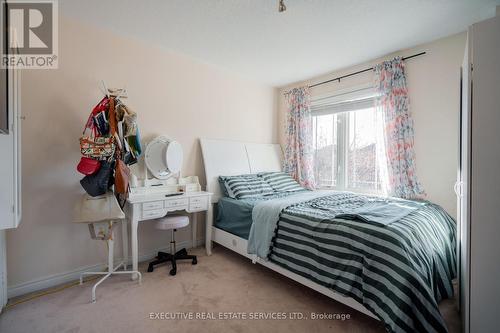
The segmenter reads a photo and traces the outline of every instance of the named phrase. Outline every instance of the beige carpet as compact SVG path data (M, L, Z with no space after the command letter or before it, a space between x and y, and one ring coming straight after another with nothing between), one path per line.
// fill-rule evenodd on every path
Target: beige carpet
M384 332L383 324L269 270L219 246L215 248L212 256L206 257L202 248L191 251L199 256L198 265L192 266L190 262L180 263L176 277L169 276L167 267L161 265L152 273L144 273L142 286L130 281L127 276L115 276L97 288L97 303L89 304L92 283L74 287L8 308L0 317L0 333L17 332L21 333L34 332L220 332ZM179 313L217 317L226 312L244 312L247 317L272 314L296 312L310 318L300 320L240 319L223 320L219 319L150 319L150 313ZM453 301L445 301L440 305L451 332L460 332L459 319ZM311 313L350 314L350 320L310 320ZM141 271L145 271L147 265L141 264Z

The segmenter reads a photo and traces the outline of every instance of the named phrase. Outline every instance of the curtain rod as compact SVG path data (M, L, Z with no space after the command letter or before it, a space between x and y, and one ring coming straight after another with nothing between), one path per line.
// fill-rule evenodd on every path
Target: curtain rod
M309 86L309 88L312 88L318 86L335 81L341 82L340 81L340 80L348 77L356 75L373 70L375 68L373 67L365 69L338 77L329 80L314 84ZM426 52L421 52L416 54L402 58L402 60L406 60L409 59L426 54Z

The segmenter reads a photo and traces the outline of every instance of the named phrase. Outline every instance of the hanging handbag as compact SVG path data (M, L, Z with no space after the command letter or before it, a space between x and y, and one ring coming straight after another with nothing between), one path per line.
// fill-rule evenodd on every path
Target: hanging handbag
M113 137L114 136L118 129L117 128L117 119L115 111L115 98L111 97L109 100L108 123L109 121L110 133Z
M114 163L107 161L101 161L101 165L98 171L94 174L85 176L84 178L80 180L80 183L84 189L89 195L93 197L105 194L108 189L113 183L113 171Z
M82 195L74 207L73 222L78 223L96 223L114 220L120 220L125 218L125 214L120 208L116 199L112 191L108 191L104 195L96 197L90 197L85 194Z
M116 108L117 119L123 121L123 135L124 139L128 144L130 146L130 150L135 158L139 157L142 152L139 135L139 131L137 123L137 114L124 104L120 103ZM132 164L126 162L127 165Z
M85 128L89 128L90 129L94 128L94 117L98 115L101 112L105 112L108 110L109 98L105 96L93 109L90 114L86 123Z
M142 153L142 149L141 145L140 140L139 128L137 126L136 131L136 135L126 137L126 139L131 150L136 158L140 156Z
M80 146L81 154L86 157L94 159L101 160L106 159L114 155L115 151L115 146L114 137L108 137L82 136L80 139Z
M101 162L98 160L83 156L80 160L79 164L77 166L77 171L85 175L91 175L97 172L100 168Z
M116 108L117 119L120 121L123 121L124 125L123 127L124 133L124 137L127 137L136 135L137 121L137 114L124 104L120 103Z
M122 194L126 197L128 193L129 187L129 183L130 171L126 164L120 159L116 159L115 174L115 193Z
M94 117L107 111L110 104L110 99L104 97L99 104L96 105L90 114L84 129L82 137L80 139L80 148L82 156L94 159L101 160L106 159L114 155L115 151L115 147L114 136L98 136L99 132L95 122ZM90 131L90 135L86 135L87 131ZM110 128L111 134L115 133Z
M114 191L120 206L122 209L125 205L126 201L128 197L129 189L129 183L130 171L127 166L121 159L117 158L116 161L115 174L115 178Z
M115 168L115 178L114 191L118 201L121 208L123 208L125 204L128 197L129 187L130 170L123 160L123 151L117 148L115 156L116 161ZM117 136L119 136L121 126L117 126ZM110 118L112 113L113 115L114 112L110 112ZM110 111L112 110L110 107Z

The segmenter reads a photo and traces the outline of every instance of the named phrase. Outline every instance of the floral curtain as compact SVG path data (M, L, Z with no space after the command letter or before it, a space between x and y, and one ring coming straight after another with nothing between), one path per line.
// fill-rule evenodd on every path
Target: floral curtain
M414 144L414 134L413 123L409 108L409 102L405 71L405 65L401 57L397 57L392 60L384 62L375 66L375 72L376 80L375 87L379 95L377 102L377 114L382 117L384 128L384 137L388 185L388 195L409 199L422 199L425 195L424 191L417 178L416 171Z
M315 185L313 163L313 150L312 119L310 109L310 96L308 87L295 88L285 93L287 105L285 136L285 154L283 164L283 170L288 173L303 186L309 189L313 189Z

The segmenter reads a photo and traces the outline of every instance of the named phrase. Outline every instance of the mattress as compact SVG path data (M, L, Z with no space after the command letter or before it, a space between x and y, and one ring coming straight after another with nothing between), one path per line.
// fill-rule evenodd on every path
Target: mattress
M260 200L256 199L234 199L227 197L222 197L217 204L217 213L214 225L218 228L245 239L248 239L249 234L252 223L252 212L254 205Z
M242 238L248 240L249 235L252 223L252 210L256 204L264 200L268 200L296 194L302 191L296 191L292 192L283 192L265 196L253 198L239 199L235 199L227 197L222 197L217 204L217 213L214 226L225 231Z

